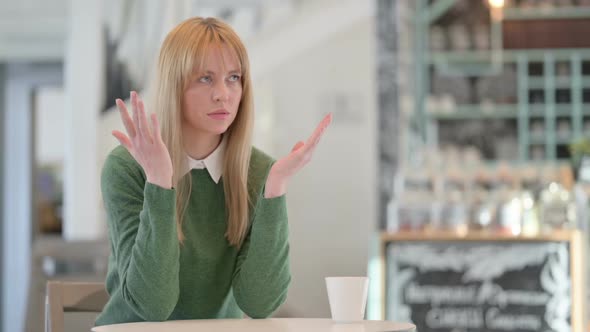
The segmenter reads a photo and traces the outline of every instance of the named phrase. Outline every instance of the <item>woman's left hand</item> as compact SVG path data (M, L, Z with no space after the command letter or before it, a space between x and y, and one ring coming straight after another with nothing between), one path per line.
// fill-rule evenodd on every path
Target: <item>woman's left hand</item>
M289 154L275 162L271 169L266 183L264 197L271 198L281 196L285 194L287 190L287 185L291 177L307 164L311 160L313 153L323 134L332 121L332 112L324 117L315 130L305 143L301 141L297 142Z

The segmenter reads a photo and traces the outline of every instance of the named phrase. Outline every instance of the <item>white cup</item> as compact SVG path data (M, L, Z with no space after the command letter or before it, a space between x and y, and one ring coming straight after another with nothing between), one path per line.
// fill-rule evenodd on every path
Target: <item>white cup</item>
M369 281L369 277L325 277L332 319L337 322L352 322L364 320Z

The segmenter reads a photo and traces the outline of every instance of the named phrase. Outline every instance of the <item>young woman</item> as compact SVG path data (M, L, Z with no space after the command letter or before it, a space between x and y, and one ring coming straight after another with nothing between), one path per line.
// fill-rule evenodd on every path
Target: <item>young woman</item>
M290 178L309 161L324 131L331 122L331 115L327 115L306 142L298 142L290 154L276 161L251 145L254 112L249 62L244 45L236 34L227 24L212 18L191 18L181 23L168 34L161 48L153 103L151 107L160 114L151 114L149 121L143 102L135 92L131 93L132 116L121 100L116 100L127 133L112 131L121 144L110 153L103 167L101 181L103 199L107 213L111 250L106 286L111 298L96 321L97 325L139 321L157 321L179 319L219 318L268 317L284 302L290 280L287 212L285 195Z

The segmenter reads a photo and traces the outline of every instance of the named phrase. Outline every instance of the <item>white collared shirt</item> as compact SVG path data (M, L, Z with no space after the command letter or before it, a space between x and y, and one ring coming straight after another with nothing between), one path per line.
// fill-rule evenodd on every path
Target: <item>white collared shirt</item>
M192 158L187 154L187 160L188 168L184 174L188 173L191 169L206 169L215 183L218 183L222 175L223 165L223 158L225 154L226 144L226 139L224 135L221 142L218 146L210 155L205 158L201 160L197 160Z

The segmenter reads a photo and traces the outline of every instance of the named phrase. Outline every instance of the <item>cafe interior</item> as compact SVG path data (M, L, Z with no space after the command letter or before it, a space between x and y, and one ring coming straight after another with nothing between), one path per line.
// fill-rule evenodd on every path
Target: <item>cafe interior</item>
M114 100L120 98L129 103L129 91L149 95L159 49L167 33L180 22L195 16L219 18L232 26L245 44L250 62L255 110L253 145L277 160L289 153L296 142L308 138L326 113L333 117L310 162L290 180L287 195L291 280L286 301L272 314L273 318L331 318L325 277L366 276L369 280L365 319L412 323L418 332L589 331L588 247L590 215L590 0L85 0L0 0L0 332L48 332L48 281L105 283L110 251L107 218L99 178L107 155L120 144L110 133L124 128ZM65 331L89 331L97 312L64 313Z

